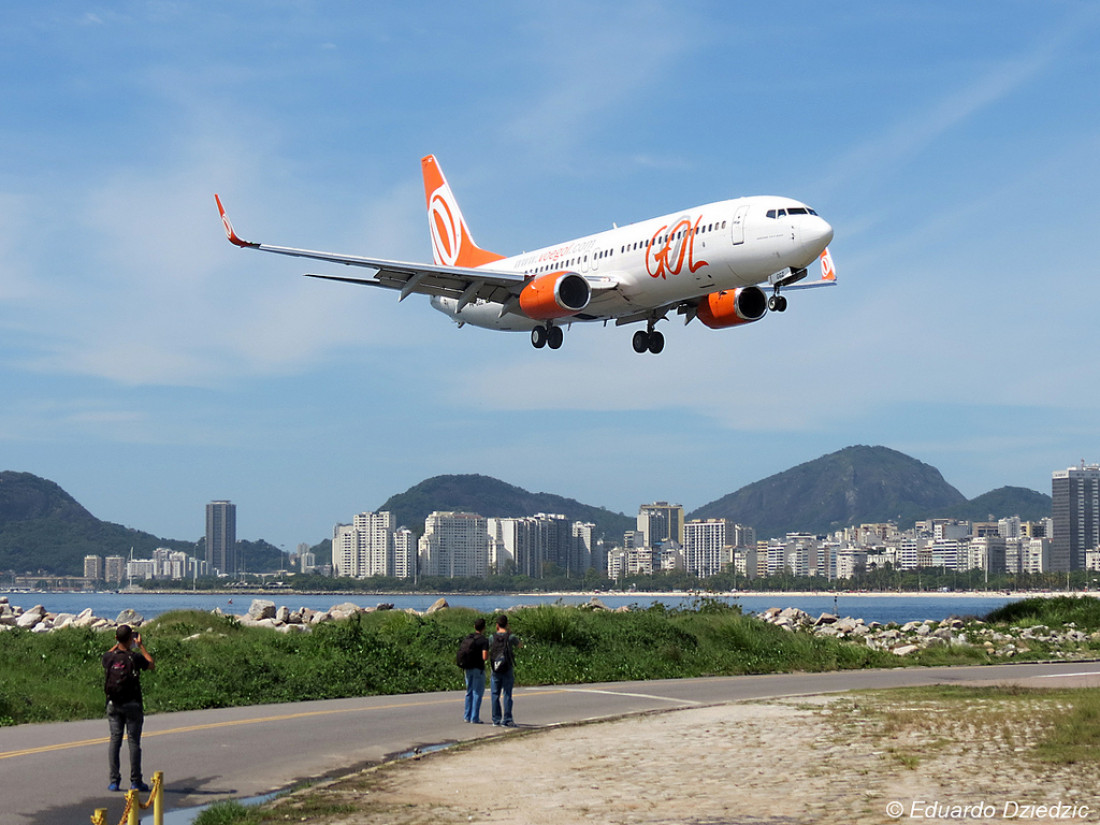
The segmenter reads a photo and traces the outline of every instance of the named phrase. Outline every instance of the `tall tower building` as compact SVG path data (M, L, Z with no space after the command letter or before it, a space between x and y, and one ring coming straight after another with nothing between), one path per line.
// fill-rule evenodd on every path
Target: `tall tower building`
M643 547L656 548L669 541L673 541L682 546L684 541L684 513L682 505L665 502L641 505L637 518L637 532L644 536Z
M236 506L227 500L210 501L206 506L206 558L207 566L218 574L232 576L240 572L236 541Z
M1085 465L1083 461L1080 467L1057 471L1052 473L1052 497L1053 537L1051 545L1050 569L1056 572L1085 569L1085 552L1100 545L1100 464Z

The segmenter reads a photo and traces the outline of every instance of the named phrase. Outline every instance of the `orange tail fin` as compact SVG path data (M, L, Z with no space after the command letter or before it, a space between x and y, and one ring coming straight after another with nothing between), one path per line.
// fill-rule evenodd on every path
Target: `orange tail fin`
M493 253L478 247L470 235L469 230L451 190L435 157L431 155L422 158L422 169L434 259L436 264L452 266L475 267L501 260L504 256Z

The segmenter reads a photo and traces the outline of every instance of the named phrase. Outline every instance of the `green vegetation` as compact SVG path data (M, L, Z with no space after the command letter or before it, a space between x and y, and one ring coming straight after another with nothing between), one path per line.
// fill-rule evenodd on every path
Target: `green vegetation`
M985 619L989 622L1025 626L1044 625L1057 628L1070 623L1081 629L1095 630L1100 628L1100 599L1065 596L1057 596L1048 598L1030 598L1010 603L990 613Z
M145 625L142 632L158 666L142 678L147 712L156 712L343 697L462 689L462 677L452 658L477 613L466 609L447 609L424 617L400 611L381 611L315 627L311 633L285 634L243 626L233 618L192 611L170 612ZM520 684L571 683L892 666L899 664L895 656L856 644L792 633L766 624L723 603L703 601L690 611L660 607L621 613L560 606L525 608L511 612L513 629L525 639L517 673ZM106 635L85 629L65 629L41 635L16 629L0 634L0 725L97 717L103 711L101 656L111 642Z
M234 618L195 611L167 612L142 629L158 666L142 679L147 711L159 712L370 695L384 695L462 689L462 675L452 660L459 641L470 630L477 612L454 607L425 616L399 611L379 611L313 627L312 632L286 634L244 626ZM654 605L647 609L619 612L552 604L512 610L512 628L525 639L517 674L520 685L561 684L800 671L814 672L903 665L978 664L993 661L993 654L978 645L940 645L901 659L888 652L871 648L860 642L789 631L766 623L724 602L701 598L689 610ZM85 629L68 628L41 635L17 628L0 633L0 725L93 718L103 713L101 655L110 645L109 635ZM997 610L986 619L998 626L1044 624L1055 629L1070 621L1083 631L1100 629L1100 602L1090 599L1052 598L1025 600ZM1044 656L1043 643L1030 638L1028 656Z

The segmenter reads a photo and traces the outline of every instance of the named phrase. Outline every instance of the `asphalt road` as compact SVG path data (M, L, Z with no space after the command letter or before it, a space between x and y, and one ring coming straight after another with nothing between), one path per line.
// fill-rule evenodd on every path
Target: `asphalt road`
M248 798L284 788L304 779L336 775L412 751L485 736L508 735L508 729L462 723L462 693L451 692L362 698L151 715L146 718L142 745L147 783L155 770L164 771L168 809L197 806L228 797ZM1100 687L1100 662L878 670L516 688L515 715L520 727L540 727L627 714L772 697L941 683L1020 682L1031 685ZM96 808L107 807L109 823L117 822L124 805L123 794L107 792L106 719L0 728L0 824L5 825L61 825L86 822ZM122 762L125 775L128 754L123 743ZM482 717L489 718L487 694Z

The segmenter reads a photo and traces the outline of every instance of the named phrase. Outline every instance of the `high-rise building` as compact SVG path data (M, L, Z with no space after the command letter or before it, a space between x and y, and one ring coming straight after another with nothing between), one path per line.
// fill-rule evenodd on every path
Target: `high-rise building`
M206 560L208 567L220 575L235 576L240 572L239 559L236 540L236 506L227 500L217 500L206 504Z
M104 577L105 581L109 583L120 584L125 577L126 569L126 559L121 556L107 556L105 559Z
M104 579L103 562L103 557L96 555L88 555L84 557L84 578L97 581Z
M682 505L673 505L666 502L657 502L641 506L637 518L637 531L644 535L644 547L659 548L665 541L673 541L682 546L684 542L684 513Z
M730 553L723 555L723 551L734 544L733 523L725 519L690 520L684 527L684 547L685 564L687 571L701 577L709 577L722 571L723 564L728 563Z
M488 572L488 562L489 536L486 518L475 514L464 512L437 512L430 513L425 522L425 532L418 543L422 572L426 576L486 578Z
M1085 465L1083 461L1080 467L1054 471L1052 475L1052 501L1053 533L1050 555L1050 569L1054 572L1085 569L1085 552L1100 545L1100 464Z

